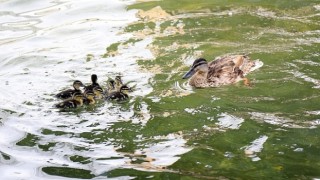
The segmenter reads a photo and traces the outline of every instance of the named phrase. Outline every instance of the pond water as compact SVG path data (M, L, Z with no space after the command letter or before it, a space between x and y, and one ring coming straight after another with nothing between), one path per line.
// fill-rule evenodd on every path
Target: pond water
M317 0L296 1L258 0L222 1L202 0L195 2L191 0L135 1L131 0L85 1L60 0L56 1L39 1L4 0L0 2L0 84L0 179L132 179L136 178L177 179L320 179L320 72L320 4ZM260 59L264 65L247 76L253 82L250 88L241 83L209 89L193 89L181 78L195 58L204 57L209 60L221 55L248 53L252 59ZM60 101L53 97L56 93L71 86L75 79L88 84L92 73L97 74L99 83L105 87L107 79L119 75L134 88L129 100L121 103L101 101L97 104L70 111L62 111L52 107Z

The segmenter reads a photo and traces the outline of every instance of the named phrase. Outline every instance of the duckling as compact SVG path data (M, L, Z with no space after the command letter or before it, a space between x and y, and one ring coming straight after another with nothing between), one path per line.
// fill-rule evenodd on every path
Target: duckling
M120 91L121 86L122 88L123 83L121 77L122 76L116 76L115 79L115 89L118 91Z
M97 82L98 79L96 74L92 74L91 77L92 84L91 84L87 86L86 85L84 89L86 90L84 91L91 90L92 91L94 87L98 87L96 86L100 87L100 86Z
M217 59L209 63L203 58L196 59L193 64L191 68L183 77L183 79L191 78L190 79L188 84L197 88L212 87L218 87L222 85L231 84L235 83L243 79L245 85L250 85L249 79L244 77L247 74L258 67L259 65L260 67L264 64L258 60L252 61L248 56L244 55L227 55L229 56L224 56Z
M115 85L115 81L113 79L109 79L107 82L107 85L104 95L107 96L113 92L116 92Z
M78 92L75 92L72 97L72 99L66 100L62 102L55 105L56 108L67 109L71 108L75 108L79 107L83 105L83 97L82 93Z
M99 86L95 86L97 87L94 87L92 91L93 91L94 95L94 98L97 99L102 99L104 94L103 89Z
M106 100L114 100L121 101L125 100L129 98L128 94L129 93L127 92L132 90L126 85L122 85L120 89L120 91L113 92L106 97Z
M93 91L89 90L85 92L84 95L83 103L87 105L90 105L95 104L96 100L95 102L95 93Z
M82 82L78 80L77 80L73 82L73 85L74 89L69 89L61 92L55 95L55 97L62 99L67 99L72 98L73 94L77 93L81 93L80 87L83 87L84 86Z

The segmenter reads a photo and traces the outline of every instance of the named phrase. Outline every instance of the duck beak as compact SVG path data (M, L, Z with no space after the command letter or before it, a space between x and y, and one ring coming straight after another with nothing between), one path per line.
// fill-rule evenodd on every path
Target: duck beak
M187 79L190 78L194 73L195 75L195 72L194 68L192 68L181 78L185 79Z

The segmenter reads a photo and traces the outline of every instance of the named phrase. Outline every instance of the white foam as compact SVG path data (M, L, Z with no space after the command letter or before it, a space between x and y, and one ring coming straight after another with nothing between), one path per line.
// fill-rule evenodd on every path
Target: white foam
M300 78L301 78L307 82L310 82L314 84L316 86L312 87L315 88L319 89L320 87L320 80L318 79L317 79L310 77L307 75L301 72L297 71L290 71L289 73L293 74L295 77Z
M263 62L259 60L255 60L254 62L255 66L254 67L250 69L250 72L258 69L262 67L264 64Z
M256 138L254 141L252 141L250 145L243 147L241 148L244 148L245 154L252 158L252 161L259 161L260 159L257 155L257 153L261 152L263 148L263 144L267 141L268 137L269 136L263 135L264 136L260 136L257 140Z
M239 118L235 116L227 114L228 113L222 113L218 116L220 116L218 119L218 123L215 123L221 127L219 128L234 129L239 129L241 125L244 121L244 119L243 118Z

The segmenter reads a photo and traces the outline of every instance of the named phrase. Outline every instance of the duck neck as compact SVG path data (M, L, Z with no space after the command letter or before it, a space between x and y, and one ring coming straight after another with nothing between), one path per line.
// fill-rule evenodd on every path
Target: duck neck
M76 91L80 91L80 86L75 85L74 88Z
M192 76L189 82L190 85L196 87L205 87L207 83L207 79L208 71L199 71L197 72L196 73L196 74Z

